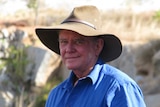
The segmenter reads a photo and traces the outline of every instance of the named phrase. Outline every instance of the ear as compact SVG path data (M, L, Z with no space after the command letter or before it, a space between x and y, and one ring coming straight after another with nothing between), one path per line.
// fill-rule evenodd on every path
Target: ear
M98 57L101 52L103 48L104 44L104 40L102 38L98 38L96 42L96 57L97 55Z

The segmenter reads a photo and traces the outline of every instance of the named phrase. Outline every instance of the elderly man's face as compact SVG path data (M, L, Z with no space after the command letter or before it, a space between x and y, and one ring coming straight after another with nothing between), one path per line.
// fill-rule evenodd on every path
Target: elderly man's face
M103 46L102 40L96 40L95 38L91 37L86 37L79 34L75 32L66 30L61 30L59 34L59 43L61 56L63 61L68 69L80 71L85 71L86 69L90 69L90 67L91 67L96 63L98 56L100 53Z

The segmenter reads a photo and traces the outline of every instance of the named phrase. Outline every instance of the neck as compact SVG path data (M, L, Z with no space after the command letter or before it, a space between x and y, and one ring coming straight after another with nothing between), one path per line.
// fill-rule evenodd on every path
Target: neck
M78 79L81 78L86 77L91 71L95 65L96 64L96 60L93 64L89 64L91 65L86 69L85 67L80 69L76 69L72 70Z
M78 79L81 78L86 77L91 71L93 67L90 68L90 69L83 71L75 70L73 71L76 76Z

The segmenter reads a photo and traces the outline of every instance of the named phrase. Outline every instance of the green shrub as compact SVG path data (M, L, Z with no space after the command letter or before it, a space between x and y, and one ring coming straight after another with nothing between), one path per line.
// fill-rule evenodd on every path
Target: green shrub
M160 10L158 10L157 12L156 10L154 17L153 15L153 19L158 20L156 21L160 22Z
M39 95L38 95L36 100L35 107L44 107L45 105L45 103L48 97L49 93L50 92L52 88L56 87L56 86L63 80L59 77L54 76L42 89Z

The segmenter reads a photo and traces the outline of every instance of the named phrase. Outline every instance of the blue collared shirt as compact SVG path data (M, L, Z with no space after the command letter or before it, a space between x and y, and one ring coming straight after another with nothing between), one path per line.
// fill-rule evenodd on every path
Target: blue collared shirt
M47 100L46 105L45 107L146 107L145 102L144 104L143 96L141 90L135 81L134 81L127 75L121 71L107 64L103 64L100 60L95 66L89 75L86 77L79 79L78 83L74 87L73 83L75 76L73 72L72 71L70 77L63 82L51 91Z

